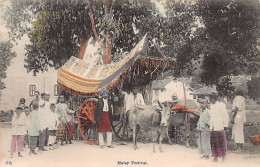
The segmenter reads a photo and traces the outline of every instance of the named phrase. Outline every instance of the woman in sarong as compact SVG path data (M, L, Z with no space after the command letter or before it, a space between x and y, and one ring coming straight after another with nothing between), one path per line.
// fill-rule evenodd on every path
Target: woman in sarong
M59 123L57 128L57 132L56 141L61 141L61 145L65 145L62 143L65 141L67 141L68 127L68 114L67 116L68 107L66 103L65 104L65 99L64 95L60 95L58 100L58 104L56 106L56 115L57 113Z

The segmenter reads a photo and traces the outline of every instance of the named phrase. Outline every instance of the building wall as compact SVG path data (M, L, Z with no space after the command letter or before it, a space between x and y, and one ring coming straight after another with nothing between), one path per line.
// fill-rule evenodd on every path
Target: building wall
M9 79L5 82L6 84L6 89L3 90L1 98L1 109L5 110L14 109L16 108L19 103L20 98L25 98L26 102L26 105L29 105L31 100L34 99L34 96L30 96L29 93L29 86L31 85L35 85L36 87L36 91L38 91L41 93L48 91L50 95L51 100L56 101L55 99L57 98L54 94L54 85L57 85L57 77L49 77L51 76L45 77L30 77L26 76L24 77L9 77Z
M171 98L173 93L176 93L178 97L179 100L183 100L184 98L184 96L183 85L181 81L172 81L166 85L165 88L166 89L157 90L153 90L153 102L155 99L159 99L161 102L173 100ZM190 95L191 92L188 85L186 84L185 83L186 95L186 99L193 99L193 95Z
M17 56L11 60L11 64L6 71L7 75L7 78L3 80L6 88L2 90L2 94L0 98L0 109L7 110L11 109L15 109L19 103L20 98L26 98L26 105L29 105L30 101L35 97L29 97L29 85L35 84L37 90L41 93L45 91L50 91L51 99L55 99L54 94L54 85L57 84L57 71L53 68L49 67L48 71L38 73L37 76L33 76L33 73L31 72L28 73L25 67L24 68L25 62L24 62L26 51L24 46L30 42L28 36L24 35L22 39L18 41L18 45L13 45L12 51L16 52Z

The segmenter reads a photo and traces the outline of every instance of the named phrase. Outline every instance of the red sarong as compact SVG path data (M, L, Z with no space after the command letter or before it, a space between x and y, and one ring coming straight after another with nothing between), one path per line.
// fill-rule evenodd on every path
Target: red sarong
M102 112L102 113L99 120L98 125L98 131L101 132L108 131L112 131L110 122L109 117L109 116L108 112Z
M69 123L68 126L68 139L72 139L73 137L73 129L72 124Z

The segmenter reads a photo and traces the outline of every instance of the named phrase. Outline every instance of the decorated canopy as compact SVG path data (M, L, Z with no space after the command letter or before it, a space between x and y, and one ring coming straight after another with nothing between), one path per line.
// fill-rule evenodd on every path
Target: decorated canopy
M157 48L158 52L157 56L150 56L148 55L150 47L149 44L149 39L146 34L141 41L136 45L128 55L124 57L121 61L110 64L103 65L99 65L87 62L83 60L73 56L58 70L58 83L61 88L69 92L74 94L87 95L95 95L99 93L103 88L111 89L121 81L126 78L130 76L129 72L131 72L131 79L127 79L132 82L134 78L136 80L135 76L141 75L141 78L145 78L152 79L154 72L160 72L172 66L172 61L166 58L155 44L154 46ZM150 78L147 76L151 76Z

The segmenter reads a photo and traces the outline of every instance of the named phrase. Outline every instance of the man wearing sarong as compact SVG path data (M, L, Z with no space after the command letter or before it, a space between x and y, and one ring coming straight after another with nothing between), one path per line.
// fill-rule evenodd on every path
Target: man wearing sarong
M67 141L68 127L68 117L67 113L69 109L68 108L67 104L65 103L65 99L64 95L60 95L58 100L58 104L56 106L56 112L58 119L59 123L57 128L57 132L56 141L61 141L61 145L65 145L62 143L65 141Z
M109 90L105 89L103 89L102 91L101 89L100 95L102 96L98 101L96 105L94 117L94 124L97 124L98 136L99 144L101 149L105 148L104 147L104 133L106 133L107 139L107 147L112 148L113 148L112 143L112 130L111 126L112 118L112 103L110 99L109 98L110 93Z
M218 157L222 157L222 160L224 160L226 153L226 146L227 148L226 141L226 136L225 129L227 129L229 120L229 116L226 109L226 105L221 101L218 101L218 96L216 93L212 93L210 96L210 100L211 104L210 109L210 126L211 134L210 141L211 147L212 157L214 157L213 161L216 162L218 161Z
M238 89L236 94L237 94L233 102L232 110L232 116L231 123L233 124L232 131L232 140L233 138L236 144L236 148L240 149L238 150L243 150L244 138L243 126L246 120L245 111L245 100L243 96L243 90L239 89Z
M201 99L200 101L199 99L200 107L200 116L199 120L197 124L198 136L198 147L199 153L203 155L201 158L205 159L209 159L209 155L211 154L210 139L211 132L210 131L210 111L207 107L208 103L207 99Z

